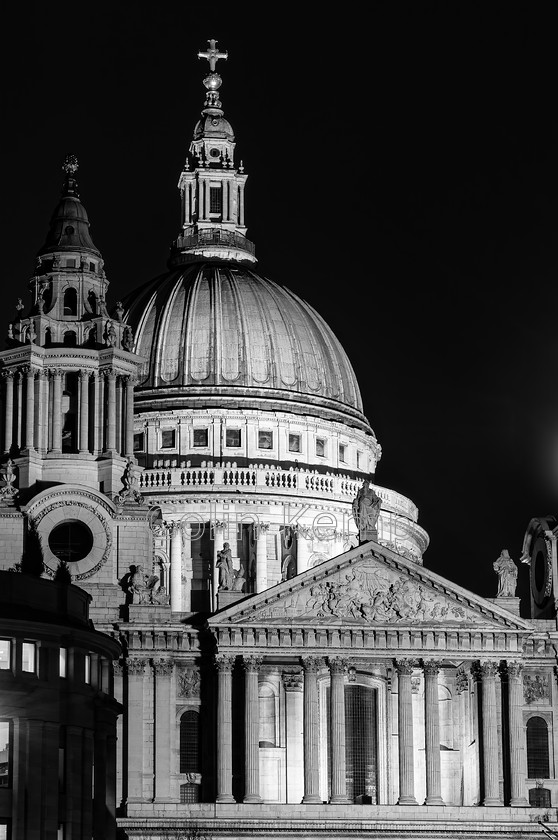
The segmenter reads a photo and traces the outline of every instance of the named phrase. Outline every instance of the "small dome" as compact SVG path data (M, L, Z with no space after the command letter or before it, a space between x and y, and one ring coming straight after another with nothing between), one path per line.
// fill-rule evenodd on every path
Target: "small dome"
M89 229L90 225L87 213L77 194L77 186L73 178L68 178L65 184L62 196L51 218L49 229L45 243L38 253L42 255L57 251L70 250L86 250L100 256L100 253L93 243Z
M146 359L140 373L138 394L143 390L164 389L168 399L171 390L180 389L180 397L204 394L213 400L234 396L242 398L243 405L264 400L270 409L287 403L311 414L350 417L357 425L371 431L363 412L361 396L353 369L343 349L328 325L312 307L293 293L243 266L227 263L203 262L173 270L143 286L124 302L127 310L125 320L135 329L135 351Z

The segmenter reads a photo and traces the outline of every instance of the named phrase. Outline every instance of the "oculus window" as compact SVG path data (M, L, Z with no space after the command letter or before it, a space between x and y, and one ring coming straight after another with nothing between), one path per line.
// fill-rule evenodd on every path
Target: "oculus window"
M323 438L316 438L315 445L315 455L321 457L325 457L326 451L326 440Z
M193 443L194 447L208 447L208 429L204 428L200 429L193 429Z
M89 528L83 523L78 520L68 520L56 526L50 533L48 539L49 548L58 559L68 562L76 562L85 558L90 552L93 546L93 535Z
M175 448L176 444L176 432L173 428L173 430L163 430L161 433L161 448Z
M228 447L241 447L241 431L238 429L226 429L225 438L225 445Z
M273 449L273 431L258 431L258 447L261 449L265 449L269 450Z
M288 439L288 443L289 451L299 453L301 452L301 436L297 434L290 434L289 432Z

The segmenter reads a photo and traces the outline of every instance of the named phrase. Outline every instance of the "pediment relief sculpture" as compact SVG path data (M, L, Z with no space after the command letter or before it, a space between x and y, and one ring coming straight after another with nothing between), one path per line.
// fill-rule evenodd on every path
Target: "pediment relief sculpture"
M249 614L250 621L295 619L305 621L319 619L323 622L335 622L376 624L480 621L478 613L408 576L387 568L376 560L368 560L362 565L344 569L321 580L304 585L300 589L286 593L273 604L265 604ZM231 619L241 621L246 620L245 614Z

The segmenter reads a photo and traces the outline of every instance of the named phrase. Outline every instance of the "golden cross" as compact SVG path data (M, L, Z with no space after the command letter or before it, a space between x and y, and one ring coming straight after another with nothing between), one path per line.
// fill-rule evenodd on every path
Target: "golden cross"
M211 72L215 72L216 63L220 59L228 59L228 52L223 53L218 51L216 46L217 42L215 39L208 39L209 49L205 52L198 52L198 58L204 58L208 60Z

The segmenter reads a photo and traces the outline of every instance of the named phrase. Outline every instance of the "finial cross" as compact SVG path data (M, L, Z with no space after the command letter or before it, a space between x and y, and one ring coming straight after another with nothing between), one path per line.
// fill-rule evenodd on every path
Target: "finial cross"
M215 39L208 39L209 49L205 52L198 52L198 58L204 58L208 60L211 72L215 72L216 64L219 59L228 59L228 52L219 52L216 46L217 42Z

